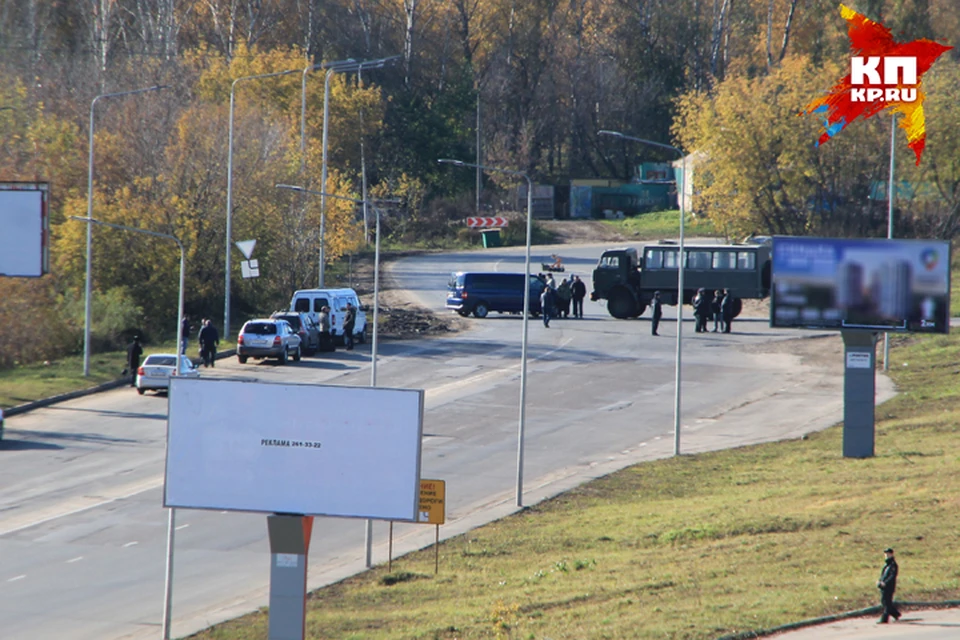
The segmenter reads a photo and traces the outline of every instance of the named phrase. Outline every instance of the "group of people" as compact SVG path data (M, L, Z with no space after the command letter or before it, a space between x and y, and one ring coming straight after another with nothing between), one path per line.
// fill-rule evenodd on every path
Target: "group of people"
M199 352L202 362L205 367L214 367L219 343L219 334L209 318L204 318L201 323L201 328L198 334ZM192 329L188 317L184 316L181 323L180 340L180 355L186 355L190 334Z
M569 278L564 278L558 286L552 274L548 273L545 277L541 274L539 277L544 281L544 287L540 296L541 314L545 328L549 326L550 320L554 318L570 318L572 303L572 313L574 318L583 318L583 301L586 295L586 286L579 277L575 275Z
M712 319L714 323L712 331L730 333L733 319L733 296L728 289L717 290L711 294L701 287L695 295L692 302L694 310L696 332L707 332L708 321ZM660 321L662 317L662 305L660 291L655 291L651 303L651 332L653 336L659 336L658 330Z
M695 332L707 332L708 321L713 320L713 327L712 332L730 333L734 314L733 306L734 298L728 289L717 290L712 293L701 287L697 292L692 302L696 321Z

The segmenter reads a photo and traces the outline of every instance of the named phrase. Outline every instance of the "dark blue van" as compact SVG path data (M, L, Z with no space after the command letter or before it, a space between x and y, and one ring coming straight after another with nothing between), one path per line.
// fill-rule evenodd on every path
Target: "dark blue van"
M521 273L501 273L459 272L451 275L446 303L446 308L454 310L462 316L466 316L472 313L476 318L485 318L491 310L502 313L521 313L523 309L524 281L528 280L530 295L530 310L533 315L540 314L540 295L545 285L543 281L536 276L526 276Z

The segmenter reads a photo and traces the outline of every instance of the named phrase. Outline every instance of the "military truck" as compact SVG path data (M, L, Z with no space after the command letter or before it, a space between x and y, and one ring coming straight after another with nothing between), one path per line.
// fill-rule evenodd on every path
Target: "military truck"
M621 248L604 251L593 273L592 301L606 300L609 315L622 319L640 316L651 302L654 292L659 291L664 304L676 305L678 301L678 260L679 246L669 242L644 246L639 255L636 248ZM771 283L771 249L770 244L684 245L685 254L683 304L689 304L699 289L704 289L711 296L716 289L728 289L734 297L733 306L734 318L742 311L742 299L763 299L769 295Z

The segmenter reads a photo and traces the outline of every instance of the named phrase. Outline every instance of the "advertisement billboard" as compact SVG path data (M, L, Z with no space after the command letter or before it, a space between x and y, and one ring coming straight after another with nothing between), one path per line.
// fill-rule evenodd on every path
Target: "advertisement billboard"
M49 272L49 252L48 248L49 232L48 210L49 184L42 183L0 182L0 256L0 276L21 277L39 277Z
M900 332L949 333L950 242L937 240L874 239L840 239L778 236L773 239L771 314L771 326L840 329L859 329Z
M252 381L174 377L170 384L164 506L170 507L417 521L420 493L420 461L423 402L423 390L268 383Z

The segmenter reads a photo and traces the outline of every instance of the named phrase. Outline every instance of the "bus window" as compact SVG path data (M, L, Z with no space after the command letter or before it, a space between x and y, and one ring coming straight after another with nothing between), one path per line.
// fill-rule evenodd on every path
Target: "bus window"
M663 254L662 250L654 249L647 249L646 254L645 262L644 264L645 268L662 268L663 264Z
M672 250L668 251L663 251L663 268L670 269L677 269L678 265L677 254L677 250Z
M691 251L687 253L687 268L694 269L711 269L712 253L708 251Z
M743 270L752 270L756 268L756 254L753 252L746 252L742 251L737 254L738 259L737 268Z
M723 251L717 251L713 253L713 269L735 269L737 266L737 256L735 252Z

